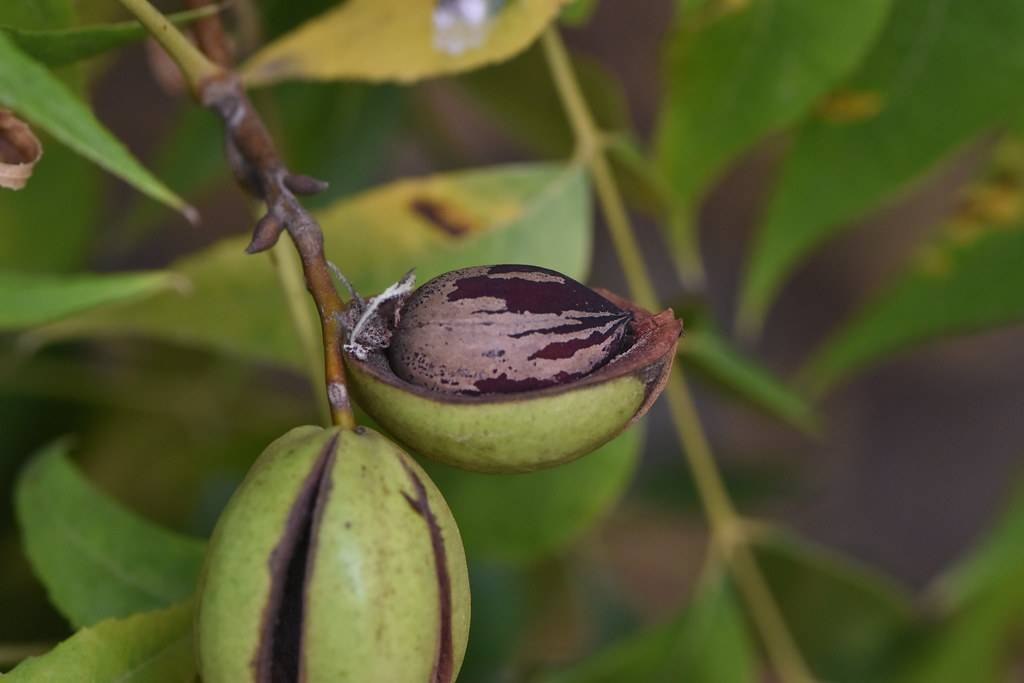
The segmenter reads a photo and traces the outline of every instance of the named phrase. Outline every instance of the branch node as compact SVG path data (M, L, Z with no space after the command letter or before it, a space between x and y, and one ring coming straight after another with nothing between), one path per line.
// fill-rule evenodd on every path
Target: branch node
M284 225L277 217L270 213L267 213L260 219L255 227L250 244L246 248L246 252L250 254L258 253L272 248L277 242L284 229Z
M229 66L231 50L217 14L211 15L204 20L200 46L220 67L216 66L191 46L174 26L170 24L145 0L121 0L138 17L150 17L150 32L165 31L176 39L166 46L179 61L185 51L192 50L201 64L189 73L197 98L202 106L215 112L224 123L226 155L233 174L246 191L265 202L268 211L256 225L247 253L266 251L277 242L282 232L287 231L301 259L306 285L316 304L323 332L325 378L335 424L352 427L355 423L344 389L345 383L344 364L341 347L344 331L339 320L346 307L333 283L323 249L323 236L319 224L297 199L296 195L316 194L326 189L327 184L311 177L291 173L285 166L265 125L246 94L241 79ZM186 0L193 6L205 6L210 0Z
M328 189L329 185L326 181L320 180L307 175L295 174L287 174L284 179L285 186L296 195L305 196L310 196L318 194Z

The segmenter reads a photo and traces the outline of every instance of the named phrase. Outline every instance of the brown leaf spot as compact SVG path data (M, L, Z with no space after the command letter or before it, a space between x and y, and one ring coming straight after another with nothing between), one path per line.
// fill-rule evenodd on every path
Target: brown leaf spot
M0 187L19 191L25 186L32 174L36 164L42 156L42 146L29 127L8 110L0 109Z
M829 94L818 104L817 113L820 118L831 123L844 124L854 123L875 117L884 109L884 100L880 92L870 91L859 91L847 90Z
M413 213L422 218L450 236L459 237L471 232L474 228L473 222L465 216L461 216L452 206L430 198L421 196L412 198L409 205Z

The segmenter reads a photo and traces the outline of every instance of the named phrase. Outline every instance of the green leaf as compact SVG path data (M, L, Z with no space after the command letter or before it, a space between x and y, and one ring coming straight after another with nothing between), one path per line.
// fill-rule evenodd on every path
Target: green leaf
M1024 545L1020 542L1024 535L1024 479L1021 479L1008 498L1008 503L993 528L986 533L975 548L940 579L935 589L942 604L948 607L962 606L987 594L997 596L1013 592L1007 589L1017 586L1024 569Z
M946 336L968 333L1024 320L1024 297L1019 296L1024 284L1024 220L1009 226L976 226L968 231L953 230L927 247L913 265L867 305L826 342L813 356L802 373L807 383L817 393L831 389L857 371L895 353L905 351L926 341Z
M459 678L465 681L494 681L520 651L522 638L527 631L530 617L530 596L528 588L531 584L527 577L527 569L499 564L470 561L469 567L470 587L472 597L470 622L473 636L469 641Z
M879 680L879 671L898 650L902 639L915 628L915 616L908 593L893 581L849 560L789 535L772 534L755 540L754 548L757 560L785 621L811 668L822 680L855 682Z
M849 82L798 134L751 252L740 300L738 325L750 334L758 329L787 276L815 249L867 211L895 196L973 137L1010 119L1024 102L1024 91L1018 85L1024 77L1024 42L1017 39L1024 31L1024 4L989 0L905 0L893 4L891 19L871 55ZM951 92L964 94L950 106Z
M320 206L364 188L378 167L401 120L403 93L395 87L358 84L328 84L290 83L256 93L256 106L274 112L274 136L289 167L328 182L328 190L306 201L307 206ZM152 158L151 167L168 185L195 205L217 191L230 177L224 158L222 124L212 113L189 103L181 111L172 131L162 140ZM110 245L121 253L129 253L138 240L160 225L167 211L159 205L146 201L139 202L119 226L116 242Z
M1019 481L1009 498L1007 507L991 530L986 533L974 549L937 582L930 594L936 609L943 617L909 648L907 656L887 683L957 683L968 680L989 681L1013 680L1011 670L1019 643L1021 622L1024 618L1024 584L1020 581L1024 568L1024 552L1020 540L1024 531L1024 481Z
M260 13L261 20L260 24L265 32L267 39L274 39L289 31L338 4L339 0L302 0L298 2L294 0L257 0L256 5Z
M1024 593L1018 580L1008 595L990 595L967 609L958 611L929 631L925 636L906 645L909 652L892 674L878 679L890 683L962 683L966 681L993 682L1011 681L1017 679L1012 670L1017 654L1014 646L1019 640L1019 631L1024 605Z
M585 176L580 168L546 164L505 166L401 181L346 199L315 213L325 232L325 252L364 294L379 292L415 266L420 283L451 269L488 263L533 263L583 280L589 260L591 241L590 210ZM164 293L141 302L74 318L41 331L47 338L86 335L134 334L195 346L208 347L304 369L301 352L277 278L268 259L244 254L245 239L230 239L174 265L173 271L187 278L191 285L190 294Z
M401 121L404 92L396 86L349 83L287 83L263 93L272 99L280 128L278 136L290 167L331 183L329 189L308 202L310 206L321 207L353 192L364 189L388 151Z
M729 584L721 575L707 578L680 616L671 622L647 630L613 645L604 651L576 666L543 679L543 683L618 683L622 681L643 681L647 683L667 683L671 681L684 681L724 683L749 683L754 680L757 668L755 646L748 632L743 613Z
M209 197L220 187L225 187L233 181L225 161L222 122L211 112L188 102L177 113L177 117L166 134L156 141L149 158L153 172L178 194L194 205ZM101 249L102 253L131 254L138 246L140 241L162 225L167 216L167 207L136 195L134 205L117 226L116 235Z
M883 27L891 0L815 0L774 0L770 2L753 1L737 3L717 17L680 16L672 36L665 74L667 93L658 118L657 155L680 201L690 205L699 199L730 161L766 134L796 123L817 99L857 65Z
M572 153L575 142L573 133L550 75L543 51L539 46L534 46L515 58L487 68L460 75L454 82L480 106L488 117L500 122L511 135L535 153L553 158L564 158ZM632 129L627 99L621 84L598 62L580 55L572 55L572 65L585 98L597 124L605 131L624 131Z
M36 167L32 181L18 193L5 192L0 203L0 269L16 269L20 271L67 271L83 265L90 245L91 237L100 218L103 198L102 172L86 160L60 145L50 145L48 139L44 138L45 159ZM41 236L45 226L45 249ZM54 200L59 193L59 201Z
M195 679L192 625L193 613L191 602L185 602L163 610L137 614L121 619L109 619L89 628L82 629L44 655L27 659L2 679L10 683L62 683L68 681L84 681L102 683L188 683Z
M451 33L434 29L435 3L418 0L412 3L401 0L349 0L287 34L253 56L241 69L246 84L258 86L286 80L361 80L409 82L467 70L505 60L526 48L558 14L562 0L521 0L503 4L483 27L454 29ZM477 42L468 36L480 38Z
M23 273L0 270L0 331L20 330L51 322L79 313L114 304L142 298L173 288L179 278L167 273L154 272L148 273L57 275Z
M46 448L25 466L16 485L15 506L27 554L37 574L46 586L55 606L76 626L90 625L105 619L168 606L192 594L204 553L204 542L170 532L136 516L92 487L67 458L67 441L59 441Z
M736 349L723 337L708 325L699 323L694 326L687 326L686 331L679 344L680 361L686 369L694 369L730 394L735 396L768 414L808 433L814 433L818 427L814 409L807 399L753 359Z
M110 24L58 29L23 29L11 26L0 26L0 33L4 33L28 55L49 66L61 66L92 57L144 39L149 35L139 23L130 21ZM216 5L195 10L166 15L168 19L178 25L186 25L202 17L218 12Z
M561 11L559 18L562 23L570 26L577 27L585 25L590 20L598 5L598 0L573 0L565 5Z
M146 194L183 212L188 210L184 203L138 162L130 153L95 117L85 104L76 97L67 86L40 64L22 52L7 35L0 33L0 105L11 109L70 148L121 178Z
M697 209L703 196L737 156L768 134L787 128L806 115L816 100L857 65L882 28L891 0L863 0L855 3L842 0L775 0L767 2L756 1L712 2L700 7L688 2L679 7L664 72L666 94L658 118L655 155L671 198L671 210L663 221L681 279L691 287L703 286L704 277L700 254Z
M488 118L500 124L508 135L535 155L552 159L564 159L574 153L575 138L550 75L543 50L537 44L520 55L500 64L463 74L452 80ZM631 118L626 94L620 81L599 62L580 54L571 54L572 66L584 97L597 125L606 135L607 150L618 186L631 207L659 221L664 220L669 194L660 170L640 143Z
M35 29L65 27L69 26L74 23L75 13L70 0L5 0L0 6L0 23L21 28Z
M622 495L633 474L642 441L642 428L634 427L594 452L565 465L532 473L503 476L475 473L424 461L423 465L443 493L459 523L460 532L468 554L479 560L490 560L511 563L530 563L559 552L586 532L609 511Z

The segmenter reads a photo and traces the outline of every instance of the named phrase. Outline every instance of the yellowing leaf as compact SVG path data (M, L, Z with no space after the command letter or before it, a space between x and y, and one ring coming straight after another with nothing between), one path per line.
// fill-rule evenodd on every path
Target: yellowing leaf
M494 15L480 22L465 17L460 21L432 0L351 0L308 22L257 53L242 68L243 79L250 85L264 85L285 80L335 80L350 79L409 82L440 75L464 71L505 60L526 48L558 14L563 0L512 0L501 5Z
M583 280L591 246L590 216L586 180L580 167L554 164L522 164L399 181L338 202L314 214L323 227L326 257L336 263L361 292L371 294L381 291L414 266L420 282L457 268L488 263L529 263L551 268ZM176 263L171 270L185 277L192 287L185 293L166 292L116 307L87 313L39 330L36 339L83 335L90 336L116 334L138 335L194 346L210 348L301 368L301 353L284 297L269 260L244 254L247 237L225 241Z

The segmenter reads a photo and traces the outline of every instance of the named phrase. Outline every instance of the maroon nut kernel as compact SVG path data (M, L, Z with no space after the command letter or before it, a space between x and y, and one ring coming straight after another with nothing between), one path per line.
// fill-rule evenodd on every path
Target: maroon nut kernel
M405 381L433 390L469 394L508 393L533 390L573 381L599 368L622 351L633 315L575 280L551 270L526 265L498 265L466 268L441 275L420 287L402 307L400 321L387 353L392 370Z

